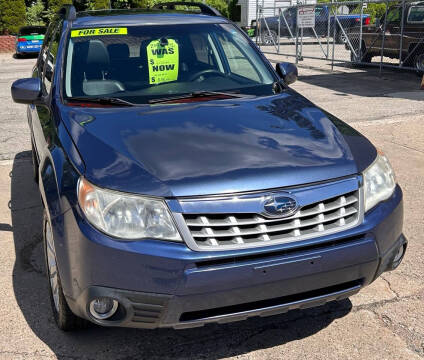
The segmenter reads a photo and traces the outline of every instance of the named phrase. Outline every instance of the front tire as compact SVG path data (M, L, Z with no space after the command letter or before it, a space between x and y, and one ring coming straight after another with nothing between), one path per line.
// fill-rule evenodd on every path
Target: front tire
M364 46L362 46L361 49L361 53L358 57L359 49L359 47L356 49L355 50L357 54L355 57L355 54L351 51L351 63L357 66L362 64L359 63L371 63L372 59L372 55L368 54Z
M414 67L419 75L424 75L424 51L415 56L414 59Z
M336 44L345 44L347 41L347 39L345 35L342 31L339 31L336 36Z
M44 210L43 223L43 237L46 265L46 271L49 283L51 306L56 323L59 328L64 331L70 331L79 329L85 327L87 323L85 320L80 318L73 314L68 305L65 298L62 287L58 270L52 227L47 215L46 209Z
M264 32L261 36L261 41L262 45L269 46L273 46L271 45L277 44L277 34L275 31L271 30L268 32L268 30L265 30L265 34Z

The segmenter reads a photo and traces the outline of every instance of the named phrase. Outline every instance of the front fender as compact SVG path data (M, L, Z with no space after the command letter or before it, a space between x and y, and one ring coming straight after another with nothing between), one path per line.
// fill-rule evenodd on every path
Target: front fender
M57 134L53 143L45 153L46 154L39 167L39 184L41 196L49 219L52 227L59 273L62 283L63 289L70 289L72 281L71 275L69 271L69 245L63 235L65 230L64 223L64 213L71 209L77 202L77 185L79 177L84 173L84 165L67 131L64 126L59 124L57 128Z

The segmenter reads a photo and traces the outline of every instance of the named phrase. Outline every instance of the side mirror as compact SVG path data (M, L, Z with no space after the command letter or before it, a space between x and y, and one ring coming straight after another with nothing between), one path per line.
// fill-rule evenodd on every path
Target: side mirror
M292 63L282 62L284 63L279 63L276 65L276 69L277 73L280 77L285 83L287 85L289 85L293 83L297 80L298 76L298 71L297 67L293 64Z
M18 103L27 104L33 104L41 101L41 80L38 78L26 78L20 79L15 81L12 85L11 90L12 97L14 102Z

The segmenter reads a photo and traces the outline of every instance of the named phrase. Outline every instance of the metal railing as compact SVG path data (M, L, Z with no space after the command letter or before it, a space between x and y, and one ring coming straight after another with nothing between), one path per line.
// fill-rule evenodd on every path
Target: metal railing
M254 37L263 52L294 57L296 62L306 59L326 60L329 65L351 63L355 65L364 65L405 69L414 69L424 73L424 1L404 1L383 0L365 1L351 1L320 3L313 5L298 5L287 7L265 7L258 4Z

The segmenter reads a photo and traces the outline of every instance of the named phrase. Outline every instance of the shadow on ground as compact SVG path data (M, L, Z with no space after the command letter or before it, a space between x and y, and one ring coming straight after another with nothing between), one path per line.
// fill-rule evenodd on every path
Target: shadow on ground
M415 72L409 71L392 70L384 69L381 75L378 68L370 67L365 67L353 72L335 72L333 73L325 72L315 75L308 75L302 76L302 69L299 69L299 80L305 83L329 89L337 93L341 96L352 95L371 97L394 97L422 101L424 98L424 92L417 94L417 91L420 89L421 79Z
M36 336L54 352L58 359L135 359L186 359L191 358L214 359L235 356L257 350L269 348L310 336L325 328L336 319L344 316L351 311L352 305L349 300L335 302L313 309L292 311L286 314L265 318L253 318L243 322L221 325L209 325L202 328L183 330L164 329L148 330L91 327L76 333L64 333L56 328L50 308L47 280L45 274L41 235L42 207L36 185L32 179L30 152L17 154L13 165L11 187L11 201L12 223L16 256L16 261L13 272L13 284L16 300L28 325Z
M19 54L13 53L12 57L15 59L33 59L38 57L38 53L21 54Z

